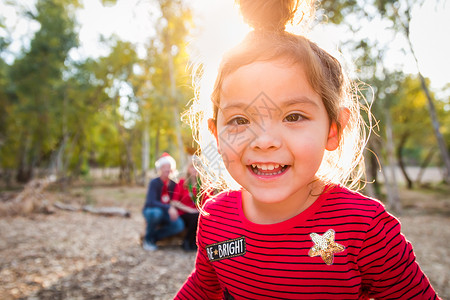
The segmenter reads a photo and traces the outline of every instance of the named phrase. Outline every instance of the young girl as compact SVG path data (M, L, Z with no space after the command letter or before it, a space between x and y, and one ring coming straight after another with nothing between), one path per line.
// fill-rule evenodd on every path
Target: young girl
M412 247L400 232L400 222L387 212L381 203L352 191L343 185L358 181L361 162L363 144L360 131L362 126L357 99L351 95L339 62L326 52L304 37L284 32L284 25L293 17L298 1L263 0L240 0L242 16L255 28L243 42L224 56L212 94L213 112L208 124L217 144L205 141L200 127L197 132L208 176L229 175L241 186L237 189L229 188L203 205L205 213L200 216L198 232L198 250L195 269L177 295L176 299L435 299L437 295L416 262ZM208 117L207 113L200 111L198 117ZM220 157L213 152L216 146Z

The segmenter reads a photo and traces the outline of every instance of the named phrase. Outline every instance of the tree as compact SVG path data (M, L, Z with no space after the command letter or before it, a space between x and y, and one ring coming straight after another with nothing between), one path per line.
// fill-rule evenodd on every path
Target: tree
M189 78L185 72L179 72L183 69L176 69L175 65L186 67L188 62L187 57L185 40L189 31L189 27L191 22L191 15L189 7L182 0L158 0L162 14L160 25L158 29L159 37L163 44L163 56L167 64L165 75L170 85L167 95L173 108L173 116L178 146L179 158L181 165L185 165L185 151L182 137L182 133L179 104L182 93L177 92L177 77L184 81L182 84L186 84L185 80ZM185 99L184 103L188 102Z
M187 69L188 59L186 48L186 40L191 24L189 7L181 1L160 1L154 6L162 12L154 19L158 32L149 40L146 57L138 57L135 45L115 37L103 37L103 41L111 50L109 54L101 58L76 61L70 59L69 51L77 46L77 36L73 13L79 5L76 0L37 0L36 9L24 10L25 17L40 24L28 47L24 47L21 53L13 53L15 60L8 65L0 55L0 164L1 170L16 168L17 179L24 182L30 179L36 171L50 171L66 178L87 174L90 167L120 167L122 181L129 183L136 179L140 164L143 172L149 167L150 158L154 160L164 151L169 151L179 160L184 157L184 145L191 133L180 122L180 112L194 95L190 85L191 80ZM0 39L0 54L6 51L9 41L6 37ZM104 5L115 5L115 0L104 0Z
M392 113L395 131L399 137L396 144L396 153L400 168L407 183L409 189L413 188L414 180L408 173L406 169L406 165L416 164L417 166L421 161L424 152L435 151L435 146L432 137L432 126L429 118L424 118L423 113L427 108L427 101L421 87L420 80L416 77L411 75L406 77L399 83L395 93L396 101L392 108ZM426 145L432 145L429 147Z
M359 41L347 41L346 46L350 48L355 56L355 63L359 71L359 79L371 87L368 89L362 89L363 99L367 100L377 121L376 128L380 129L380 133L372 134L368 142L368 148L371 152L364 154L367 159L366 169L368 177L368 181L375 183L373 195L380 198L381 189L377 180L377 170L380 166L384 180L387 201L390 208L398 212L402 210L398 191L396 171L397 162L394 153L394 137L391 110L396 101L395 92L401 81L403 76L400 72L393 72L387 69L384 63L384 59L386 52L386 45L367 39ZM370 131L375 128L369 128Z
M185 157L185 148L191 132L180 121L180 112L185 110L186 103L193 97L193 91L190 87L191 78L187 68L189 61L186 41L191 25L191 14L189 6L183 1L161 1L157 3L161 14L156 21L156 34L148 43L146 57L139 61L139 71L134 78L134 86L139 88L135 90L135 95L140 104L139 114L140 118L137 124L142 134L142 148L141 152L143 167L142 177L145 177L145 168L152 163L165 151L170 152L183 166ZM145 158L151 155L151 159L146 162Z
M7 122L15 123L8 137L12 140L15 150L10 148L17 154L17 180L22 182L27 181L32 177L34 170L42 160L48 160L57 142L55 122L62 105L61 85L64 67L69 51L77 45L77 37L74 31L74 23L73 8L78 5L77 1L71 1L39 0L36 5L36 15L29 11L25 13L32 19L40 23L40 28L31 41L29 49L24 52L23 56L15 60L11 68L11 79L12 83L10 100L12 104L10 112L10 118Z
M7 118L9 106L8 88L9 84L10 86L8 73L9 71L8 64L2 59L1 55L5 50L9 44L9 40L0 36L0 154L3 144L4 146L7 133ZM4 27L0 18L0 28Z
M135 100L132 83L132 79L134 75L133 70L134 65L139 61L134 47L131 43L113 39L111 42L111 52L108 56L100 58L94 73L97 79L103 82L102 89L109 99L106 105L109 116L109 121L115 126L120 142L120 154L119 158L120 166L120 179L130 184L136 176L136 169L133 152L133 141L136 137L136 132L133 128L136 121L132 107Z
M373 0L370 4L366 1L323 0L322 5L325 10L324 15L328 17L332 22L339 23L343 22L343 16L348 13L355 14L360 18L373 18L373 7L379 16L392 22L392 30L403 35L406 39L410 54L413 56L417 66L418 75L420 79L422 88L426 96L427 100L430 117L433 127L434 132L439 148L445 171L444 181L450 185L450 158L448 149L441 131L441 127L437 115L434 101L426 80L421 73L418 64L417 58L410 37L410 26L413 6L422 6L425 0ZM352 28L354 25L349 24Z
M413 6L413 4L418 4L417 1L413 2L411 1L405 1L400 7L396 6L391 6L393 14L389 16L403 31L407 39L410 51L416 63L418 74L422 88L426 96L431 120L433 126L433 130L439 147L445 170L444 181L448 184L450 184L450 156L443 136L441 132L440 123L437 114L435 105L432 94L429 89L428 84L426 80L420 71L418 60L413 46L411 41L410 32L411 15ZM423 2L419 3L423 5ZM389 5L387 2L385 5Z

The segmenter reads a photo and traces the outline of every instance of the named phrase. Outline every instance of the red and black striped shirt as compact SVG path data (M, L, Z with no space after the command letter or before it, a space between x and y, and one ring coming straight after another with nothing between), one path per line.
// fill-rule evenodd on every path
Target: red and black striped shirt
M207 203L205 210L210 215L202 215L199 222L198 237L199 250L197 256L195 269L178 293L175 299L367 299L439 299L417 263L411 245L400 232L400 222L387 212L379 201L371 199L342 187L337 186L324 193L304 212L286 221L277 224L265 225L256 224L247 220L243 213L241 192L237 191L221 194ZM328 265L321 255L310 256L311 250L316 244L311 235L322 238L330 235L334 231L335 244L341 245Z

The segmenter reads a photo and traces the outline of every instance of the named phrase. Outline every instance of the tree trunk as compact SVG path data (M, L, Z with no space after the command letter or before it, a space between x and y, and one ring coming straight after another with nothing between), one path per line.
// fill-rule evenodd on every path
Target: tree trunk
M32 174L31 175L31 170L29 158L30 145L31 141L29 136L26 132L24 138L22 134L22 141L20 147L18 160L19 160L17 167L16 177L16 181L20 183L24 183L28 182L31 178Z
M133 157L132 148L132 142L133 138L130 138L126 145L127 151L127 163L130 174L129 173L129 177L130 175L128 183L129 184L136 180L137 176L136 168Z
M370 159L371 168L372 176L374 183L374 192L376 196L376 198L379 198L381 194L381 186L378 179L378 175L379 171L381 168L381 166L377 157L378 157L378 152L375 151L374 155L371 156Z
M405 32L410 49L411 52L415 61L421 83L422 88L426 96L429 110L430 117L432 122L434 133L436 137L444 166L444 181L448 184L450 184L450 157L446 146L445 141L440 130L440 125L438 120L436 111L431 94L426 83L425 79L420 71L418 60L415 53L410 37L410 30L409 32L411 18L410 20L411 14L408 14L407 24L402 23L403 28ZM399 16L396 8L397 16ZM411 11L411 8L408 9Z
M433 148L431 148L428 153L426 157L422 163L416 180L416 184L419 185L420 185L423 175L427 166L428 166L432 159L435 153L435 149Z
M177 140L179 156L180 166L185 166L185 155L184 146L182 138L181 127L180 115L178 107L177 95L176 88L175 74L172 54L170 50L172 48L168 46L168 60L170 83L170 90L171 98L173 106L173 111Z
M119 118L116 111L117 111L119 100L119 93L113 99L115 107L114 120L123 148L122 152L120 156L121 157L120 170L119 177L122 182L129 184L133 181L135 173L135 167L132 155L132 143L129 141L133 138L128 136L125 128L120 123Z
M149 126L148 118L148 115L145 111L144 114L144 128L142 134L142 147L141 151L142 157L142 170L140 182L141 185L145 185L146 183L147 172L149 168L150 150Z
M370 164L370 176L373 181L374 191L376 198L380 198L382 194L381 190L381 186L378 179L378 176L381 169L381 164L379 160L380 154L380 149L381 145L380 144L379 137L372 135L369 141L369 145L373 151L373 155L371 155L370 154L368 163Z
M158 158L159 158L160 152L160 133L161 131L160 124L158 121L156 126L155 143L155 153L154 155L155 159L155 163Z
M365 188L365 193L369 196L377 199L381 199L382 195L381 186L378 177L379 177L379 173L383 171L382 166L380 159L380 145L379 136L371 135L366 147L364 154L364 158L366 170L366 176L367 184Z
M375 154L372 150L368 151L367 149L364 153L365 166L366 170L366 184L364 189L366 194L370 197L374 198L378 198L376 193L374 183L375 185L376 179L375 181L376 175L376 171L374 175L374 171L375 167L371 162L372 158Z
M64 153L65 151L68 138L67 133L58 141L56 151L53 151L53 152L50 157L49 168L49 173L58 177L58 178L62 178L65 177L65 173L64 166L65 168L64 159Z
M409 136L409 132L406 132L401 136L399 144L396 151L398 163L404 177L407 183L407 188L412 190L413 186L413 181L412 181L407 173L402 154L404 146Z
M385 107L386 126L387 148L388 168L390 173L390 179L385 176L385 183L388 190L387 195L388 202L388 206L395 211L399 213L401 212L401 205L399 196L398 189L396 174L396 165L394 153L394 143L392 129L392 125L390 113L389 109Z
M67 121L67 102L68 104L67 89L64 94L63 101L62 124L62 130L63 138L62 145L58 154L57 163L57 177L59 178L63 178L67 176L67 171L66 167L67 165L65 162L65 158L67 145L69 138L68 126Z
M432 121L433 129L437 140L441 155L444 165L444 181L448 184L450 184L450 158L445 141L440 130L440 125L437 116L436 110L425 80L419 70L419 75L421 82L422 87L426 95L427 100L429 109L430 116Z
M119 176L122 182L124 182L128 184L132 183L135 178L135 167L132 155L131 143L128 143L124 137L122 136L123 141L125 150L122 154L121 157L121 161L120 176Z

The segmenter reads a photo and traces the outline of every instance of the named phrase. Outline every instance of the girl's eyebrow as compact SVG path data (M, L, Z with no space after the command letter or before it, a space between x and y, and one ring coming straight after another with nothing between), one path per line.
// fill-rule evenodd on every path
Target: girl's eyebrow
M317 101L315 101L306 96L302 96L297 98L292 98L285 100L287 101L282 102L281 106L284 107L294 106L299 104L303 105L305 104L314 106L318 108L319 108Z
M240 102L236 102L238 103L234 103L223 106L219 106L219 110L224 110L239 109L243 110L248 108L249 105L246 103Z
M279 105L280 107L278 108L285 108L290 106L301 105L310 105L314 107L319 108L319 106L316 101L313 100L306 96L299 96L301 97L289 98L281 102L281 104L278 104L270 100L270 102L272 103L268 104L274 108L278 106ZM219 110L223 111L235 109L242 110L247 110L251 108L252 104L250 104L242 102L235 102L233 103L227 104L223 106L218 106ZM257 105L257 102L253 104Z

